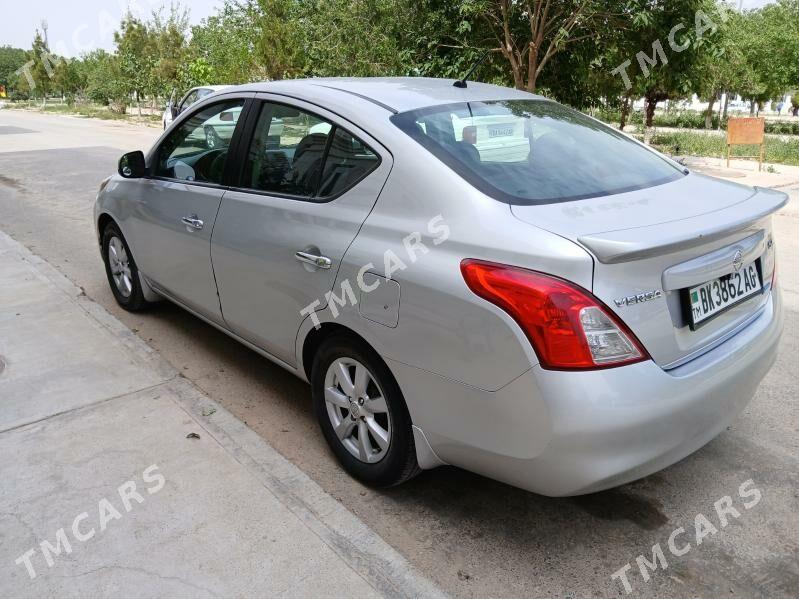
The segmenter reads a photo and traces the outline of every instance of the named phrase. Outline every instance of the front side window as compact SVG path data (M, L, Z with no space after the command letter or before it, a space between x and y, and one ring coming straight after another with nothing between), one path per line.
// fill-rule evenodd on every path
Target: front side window
M470 183L488 195L507 203L527 205L560 202L614 194L654 186L678 179L684 175L677 167L609 127L565 106L547 100L513 100L463 103L432 107L394 115L391 120L403 131L417 141Z
M183 122L162 144L159 149L155 175L172 179L217 184L221 184L228 153L228 148L243 108L244 99L236 99L207 106Z
M319 116L287 105L264 103L257 122L245 163L241 186L253 190L311 199L322 199L340 194L352 187L379 164L379 157L357 138Z

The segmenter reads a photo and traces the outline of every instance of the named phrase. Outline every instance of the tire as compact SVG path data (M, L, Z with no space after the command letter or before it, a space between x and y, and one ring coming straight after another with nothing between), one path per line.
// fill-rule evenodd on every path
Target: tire
M112 292L117 302L123 309L133 312L143 310L151 304L145 300L142 289L138 270L127 242L116 224L111 222L104 228L102 240L102 252L107 278Z
M417 462L410 417L400 389L385 363L366 343L352 336L339 335L324 341L316 353L312 367L311 380L314 409L325 439L341 465L350 475L366 484L378 487L390 487L406 482L421 472ZM383 437L384 448L377 441L380 429L387 434L387 442ZM347 371L347 380L342 384L343 375L340 368L343 364ZM360 380L359 367L365 369L368 376ZM361 433L366 430L367 445L361 444ZM380 396L385 400L385 404L379 401ZM364 403L358 403L359 395ZM365 387L365 393L359 394Z

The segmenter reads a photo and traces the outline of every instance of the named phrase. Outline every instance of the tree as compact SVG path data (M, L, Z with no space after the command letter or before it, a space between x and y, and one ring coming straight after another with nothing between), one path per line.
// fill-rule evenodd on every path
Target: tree
M121 62L118 56L110 54L103 50L96 50L84 56L82 62L86 76L86 95L95 102L109 106L114 110L124 114L130 100L129 85L121 68Z
M715 0L630 0L626 3L624 36L619 48L629 57L614 70L625 82L628 97L645 97L645 123L648 128L652 125L657 104L665 100L672 100L690 95L694 85L693 69L704 49L710 47L718 26L711 16L721 19L717 13Z
M85 88L87 80L82 66L78 60L72 60L62 59L56 65L53 78L53 87L60 92L62 96L66 98L69 104L73 103L76 95Z
M143 96L154 88L152 74L155 60L152 55L152 45L146 24L135 18L130 12L122 18L119 31L115 32L114 38L122 79L125 83L129 94L135 95L139 116L141 116L141 101Z
M189 20L188 11L173 3L166 15L162 9L153 13L152 19L147 24L150 61L152 70L148 82L148 92L154 100L159 96L167 96L180 80L180 74L181 66L191 63L192 59L189 49L188 35L189 31ZM209 75L208 81L201 81L205 84L212 83L213 75Z
M787 91L799 83L799 15L799 0L779 0L760 9L745 12L736 31L742 41L741 50L752 71L752 76L750 80L740 82L738 92L751 102L751 112L754 113L755 107L769 100L779 98Z
M332 76L336 75L357 76L405 75L411 67L407 59L412 51L405 43L405 36L400 29L409 25L411 4L402 0L312 0L301 7L299 19L303 24L303 29L300 33L305 51L302 69L305 74L315 76Z
M187 63L182 65L178 69L178 76L177 80L182 88L185 89L205 85L209 85L213 83L213 70L203 56Z
M532 92L536 91L538 78L552 58L572 43L598 36L602 30L610 25L613 14L603 10L604 3L593 0L466 0L463 4L466 13L482 19L498 44L493 50L500 53L508 62L515 87Z
M41 97L43 107L52 88L52 81L55 71L55 67L59 59L50 53L49 49L37 28L31 49L27 54L27 61L23 66L18 79L18 84L21 88L26 89L35 97Z
M23 67L27 60L27 55L24 49L7 46L0 46L0 84L9 90L17 84L17 71Z

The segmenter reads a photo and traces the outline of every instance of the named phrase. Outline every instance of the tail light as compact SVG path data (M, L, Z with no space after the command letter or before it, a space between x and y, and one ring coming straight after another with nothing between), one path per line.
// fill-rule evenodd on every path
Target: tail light
M530 341L543 367L556 370L585 370L614 367L646 360L650 357L630 330L603 304L589 292L578 286L558 278L521 268L494 263L468 259L461 262L461 270L466 283L475 294L503 309L518 323Z

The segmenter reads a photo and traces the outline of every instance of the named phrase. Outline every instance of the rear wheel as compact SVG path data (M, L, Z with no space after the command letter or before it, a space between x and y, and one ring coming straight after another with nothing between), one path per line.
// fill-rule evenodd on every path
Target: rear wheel
M347 336L338 336L325 341L315 355L311 379L315 412L325 438L344 469L356 478L368 484L385 487L399 484L408 480L420 472L416 457L410 418L399 387L385 364L373 350L360 340Z
M110 223L104 228L102 243L102 251L108 280L113 294L118 304L123 308L129 311L137 311L145 308L150 304L145 300L139 277L139 273L125 238L115 223Z

